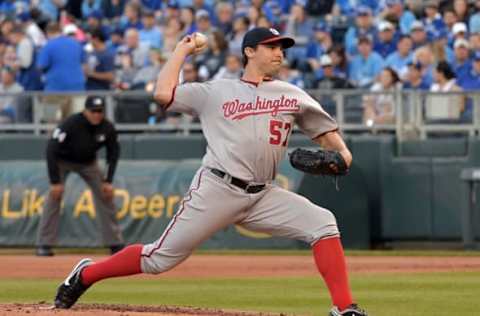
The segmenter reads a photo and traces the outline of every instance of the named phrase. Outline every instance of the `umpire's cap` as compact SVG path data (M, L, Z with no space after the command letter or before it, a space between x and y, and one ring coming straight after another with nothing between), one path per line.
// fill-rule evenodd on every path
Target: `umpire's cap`
M280 43L284 49L294 46L295 42L293 38L282 36L280 34L277 30L273 28L258 27L252 29L246 33L243 39L242 46L242 53L246 47L255 47L260 44L264 44L275 43L280 42Z
M103 97L99 96L95 96L91 95L92 96L88 96L85 102L85 108L89 110L103 110L105 107L105 100Z

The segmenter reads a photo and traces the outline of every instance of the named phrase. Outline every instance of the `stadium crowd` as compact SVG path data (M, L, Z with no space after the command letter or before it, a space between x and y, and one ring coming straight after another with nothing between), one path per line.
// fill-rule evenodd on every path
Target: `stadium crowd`
M196 31L206 34L209 39L209 48L203 53L195 56L184 66L182 81L202 81L214 78L240 78L242 69L241 42L246 31L255 26L273 27L282 33L294 37L297 45L286 52L286 58L279 77L303 88L310 89L362 88L377 92L390 91L401 88L429 91L452 91L480 89L480 0L427 1L411 0L229 0L222 1L209 0L5 0L0 2L0 64L1 72L0 93L13 93L26 90L54 92L62 91L109 90L145 90L151 92L157 74L180 38ZM368 122L387 123L392 120L391 97L370 95L363 98L364 116ZM12 97L3 97L0 101L0 122L15 122L16 111ZM453 118L468 117L471 106L468 102L459 102Z

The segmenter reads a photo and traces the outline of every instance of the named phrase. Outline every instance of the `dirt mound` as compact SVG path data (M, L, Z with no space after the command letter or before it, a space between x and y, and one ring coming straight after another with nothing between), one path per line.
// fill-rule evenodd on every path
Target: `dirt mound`
M79 304L68 310L58 310L43 302L36 304L0 304L0 316L14 315L19 316L48 316L52 315L59 316L65 316L69 315L78 316L96 316L100 315L105 316L208 316L286 316L286 314L272 314L253 312L231 311L216 309L211 309L191 307L161 306L139 306L123 305L101 304Z

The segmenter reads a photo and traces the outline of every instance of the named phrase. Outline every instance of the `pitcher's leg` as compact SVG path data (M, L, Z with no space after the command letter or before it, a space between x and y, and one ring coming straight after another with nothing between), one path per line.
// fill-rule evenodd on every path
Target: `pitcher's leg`
M189 191L180 205L179 209L160 238L155 242L144 246L142 253L142 272L147 273L159 273L169 270L184 260L204 241L216 232L240 220L245 215L243 211L250 201L248 195L234 190L229 187L207 169L202 169L195 178Z
M269 233L275 236L286 237L301 240L309 243L312 247L316 265L328 287L333 303L339 310L343 310L353 303L351 292L349 286L344 254L335 217L330 211L314 204L304 197L277 187L274 187L268 192L255 204L247 218L239 224L249 229Z
M248 201L248 197L232 191L223 183L219 182L208 175L206 170L200 170L193 180L189 191L182 202L178 211L160 238L156 242L146 245L132 245L112 256L100 262L88 265L82 272L82 283L87 286L106 278L122 276L140 273L160 273L172 268L188 257L195 247L219 229L239 220L243 213L237 211L243 209ZM225 201L230 201L226 206Z
M79 174L83 178L90 188L94 197L94 200L97 212L96 213L99 219L99 223L103 245L112 247L110 246L122 245L124 242L119 224L116 218L116 208L113 202L113 198L106 198L102 192L102 185L103 181L102 177L102 173L97 164L96 163L79 170Z
M239 224L249 229L270 234L276 236L300 240L312 245L318 240L328 237L339 236L339 232L334 215L328 210L314 204L304 197L289 191L276 187L271 187L264 195L250 210L248 216Z
M318 270L322 276L329 290L332 300L333 305L338 307L339 310L344 310L353 303L353 300L349 284L347 269L343 248L339 237L329 238L321 239L314 244L312 248L315 261Z

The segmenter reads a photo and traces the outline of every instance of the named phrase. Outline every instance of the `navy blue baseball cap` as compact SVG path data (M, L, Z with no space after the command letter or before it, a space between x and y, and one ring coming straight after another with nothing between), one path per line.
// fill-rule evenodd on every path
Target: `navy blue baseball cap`
M106 103L104 98L99 96L89 95L91 96L88 96L85 102L85 108L89 110L103 110L105 107L105 103Z
M255 47L260 44L280 43L284 49L294 46L295 42L293 38L279 35L281 34L277 30L273 28L258 27L252 29L246 33L243 39L242 46L242 53L246 47Z

